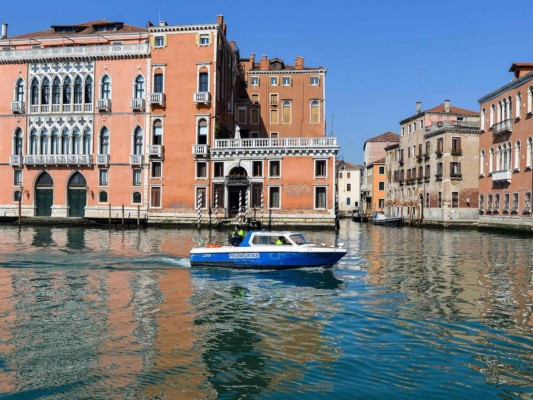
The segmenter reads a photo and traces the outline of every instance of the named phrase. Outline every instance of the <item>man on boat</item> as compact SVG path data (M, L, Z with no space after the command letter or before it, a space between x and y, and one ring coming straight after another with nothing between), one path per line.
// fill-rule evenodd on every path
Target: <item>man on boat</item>
M234 246L239 246L242 241L244 237L245 233L244 231L239 224L237 224L232 234L231 239L231 245Z
M276 240L275 244L278 245L282 245L287 244L287 242L285 238L286 237L281 236Z

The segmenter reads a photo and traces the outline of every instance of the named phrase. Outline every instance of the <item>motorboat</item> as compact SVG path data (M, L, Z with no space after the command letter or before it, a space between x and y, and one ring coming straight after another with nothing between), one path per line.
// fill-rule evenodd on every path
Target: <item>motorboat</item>
M388 217L381 213L374 213L373 217L372 222L375 225L390 226L401 226L403 222L402 217Z
M213 267L225 267L246 269L250 268L257 269L283 269L309 267L331 267L343 257L347 252L343 245L335 246L317 245L310 242L303 233L293 232L280 232L250 231L244 237L241 243L237 246L222 245L216 244L199 245L190 250L190 262L192 267L202 266Z

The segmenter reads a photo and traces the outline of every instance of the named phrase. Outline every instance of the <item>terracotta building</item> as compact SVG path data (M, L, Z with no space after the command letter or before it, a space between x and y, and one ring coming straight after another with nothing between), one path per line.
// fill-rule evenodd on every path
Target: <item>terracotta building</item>
M387 153L385 149L392 144L399 142L400 136L392 132L386 132L382 134L366 140L363 147L364 157L364 167L361 188L362 213L369 215L376 211L383 211L383 203L381 208L379 199L384 201L384 197L380 196L373 199L374 190L376 194L381 193L379 181L385 182L384 160ZM379 166L376 171L374 165ZM379 180L374 182L374 178ZM384 195L384 187L383 194Z
M388 147L387 162L386 214L429 223L446 223L451 221L463 223L477 221L477 172L475 168L478 162L479 128L479 113L453 106L448 99L443 104L425 111L421 111L421 102L417 103L416 114L400 122L401 137L398 145Z
M303 57L297 58L294 66L285 65L280 59L241 59L236 44L227 40L224 19L220 15L216 23L172 26L164 22L142 28L105 20L72 25L56 25L44 31L9 37L4 24L0 41L0 84L7 89L0 94L0 130L5 134L0 151L0 180L13 183L0 191L0 208L4 216L23 215L36 216L107 218L142 216L150 221L196 222L233 217L238 214L274 215L276 222L333 224L336 139L325 136L325 69L304 67Z
M531 210L533 183L532 165L533 161L533 63L514 63L509 70L515 74L513 80L479 99L481 114L481 128L478 171L479 175L479 226L509 227L528 230L533 229L533 221Z

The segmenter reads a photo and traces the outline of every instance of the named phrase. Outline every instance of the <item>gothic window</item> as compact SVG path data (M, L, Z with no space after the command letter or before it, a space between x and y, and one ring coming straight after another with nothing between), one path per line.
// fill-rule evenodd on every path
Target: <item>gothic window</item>
M152 139L152 144L155 145L162 145L162 121L158 119L156 120L155 120L153 124Z
M143 137L143 132L141 128L137 127L134 132L134 138L133 136L134 143L133 154L136 155L142 155Z
M100 154L104 155L109 154L109 131L107 127L103 127L100 132L100 150L99 154Z
M42 85L41 98L41 104L46 105L48 105L50 101L50 82L48 78L44 78Z
M72 86L70 77L66 77L63 83L63 104L69 104L71 103L72 93Z
M52 88L52 104L56 105L60 104L61 96L61 90L60 81L59 77L55 77L53 81Z
M14 135L14 140L13 145L14 155L22 155L23 138L23 134L21 128L17 128Z
M101 82L101 99L110 99L111 97L111 81L108 75L104 75Z
M93 81L91 77L89 75L86 79L85 84L85 102L86 104L90 104L92 103L93 87Z
M80 104L82 103L83 93L82 80L80 76L77 76L74 83L74 104Z
M144 85L145 81L143 76L139 75L135 80L134 89L134 98L139 99L145 98L144 97Z
M198 122L198 143L196 144L207 144L207 136L208 130L207 123L206 119L201 118Z
M17 81L15 89L15 101L24 101L24 82L22 78L19 78Z

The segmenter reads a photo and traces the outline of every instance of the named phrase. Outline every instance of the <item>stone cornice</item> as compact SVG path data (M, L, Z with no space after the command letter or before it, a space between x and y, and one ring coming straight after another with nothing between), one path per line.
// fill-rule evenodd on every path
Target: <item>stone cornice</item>
M520 86L529 81L533 81L533 72L529 72L529 73L525 75L520 78L516 79L501 87L497 89L478 99L478 103L480 104L484 103L489 100L493 99L504 93L508 91L516 88Z
M151 33L162 33L183 32L189 32L200 31L215 30L219 29L219 25L215 24L201 24L197 25L188 25L166 26L156 26L148 28Z
M424 139L425 139L439 135L449 133L450 133L473 134L478 135L480 134L480 130L471 128L456 126L458 127L447 127L437 128L430 131L424 134Z
M327 70L325 69L312 69L310 70L280 70L258 71L252 70L246 72L246 75L272 75L295 74L326 74Z

